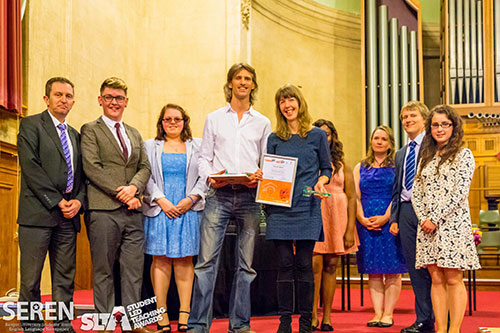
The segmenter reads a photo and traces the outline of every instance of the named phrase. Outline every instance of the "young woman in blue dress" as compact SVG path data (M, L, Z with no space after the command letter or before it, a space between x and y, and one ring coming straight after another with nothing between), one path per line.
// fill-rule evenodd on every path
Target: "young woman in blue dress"
M358 201L356 227L360 242L357 255L358 270L360 274L368 274L369 278L368 284L375 315L366 325L370 327L389 327L393 325L393 312L401 291L401 274L407 271L401 248L400 238L391 234L389 221L395 172L394 160L395 154L394 136L392 130L386 126L379 126L372 132L367 155L363 161L354 167L354 176Z
M307 108L307 104L299 88L288 84L279 88L275 96L276 108L276 130L268 138L267 153L298 158L298 162L293 193L292 207L266 206L267 218L266 238L274 241L279 257L279 271L277 280L278 302L280 321L278 332L285 333L291 332L291 324L294 301L294 293L297 299L297 309L300 315L299 324L299 333L312 332L312 313L314 293L314 281L312 265L313 248L322 233L321 197L312 196L308 197L303 196L303 190L306 186L320 192L326 192L325 185L330 179L332 172L332 168L330 160L330 150L326 133L322 130L311 125L312 120Z
M157 138L144 142L149 161L151 165L152 174L144 194L144 203L143 212L145 216L145 253L152 255L151 278L155 294L157 298L157 307L166 309L166 299L173 270L180 300L178 332L186 332L189 314L194 272L192 257L198 254L199 248L199 234L200 212L204 208L205 185L198 175L198 154L201 140L192 138L191 131L189 126L190 118L181 106L174 104L168 104L162 108L157 123ZM167 332L171 331L168 313L164 313L162 318L158 323L158 328Z

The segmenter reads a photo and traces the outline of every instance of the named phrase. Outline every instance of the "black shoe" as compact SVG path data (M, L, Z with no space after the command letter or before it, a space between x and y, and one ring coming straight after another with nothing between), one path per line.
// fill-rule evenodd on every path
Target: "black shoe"
M368 322L367 322L366 326L369 327L379 327L380 322L378 321L370 321Z
M392 327L394 325L394 321L392 318L391 323L389 323L379 322L378 328L379 327L386 328L388 327Z
M178 325L178 332L187 332L188 330L188 326L187 322L185 323L181 323L179 320ZM179 311L179 313L184 313L189 315L191 313L188 311Z
M435 333L434 323L423 323L415 322L415 323L408 327L402 329L400 333Z
M330 324L326 324L322 323L321 326L321 331L334 331L334 329Z
M292 328L291 324L292 320L291 315L281 315L280 318L280 323L277 333L292 333Z

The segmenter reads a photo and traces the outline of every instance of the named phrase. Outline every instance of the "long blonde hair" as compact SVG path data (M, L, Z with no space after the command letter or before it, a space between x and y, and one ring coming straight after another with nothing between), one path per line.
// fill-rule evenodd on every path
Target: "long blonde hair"
M374 136L374 133L378 130L382 130L387 134L389 141L389 148L387 152L387 156L386 157L380 166L394 166L395 150L395 141L392 129L389 127L381 125L375 128L371 134L370 139L370 143L368 149L367 155L361 162L362 165L366 167L366 166L371 167L375 160L375 157L372 145L372 141Z
M275 111L277 123L275 132L278 137L283 140L287 140L291 138L292 134L285 118L281 112L280 107L280 100L283 98L293 98L297 99L299 107L297 119L299 124L298 133L302 138L307 137L307 132L311 129L312 118L309 113L307 103L299 88L290 84L286 84L279 88L275 95L275 99L276 107Z

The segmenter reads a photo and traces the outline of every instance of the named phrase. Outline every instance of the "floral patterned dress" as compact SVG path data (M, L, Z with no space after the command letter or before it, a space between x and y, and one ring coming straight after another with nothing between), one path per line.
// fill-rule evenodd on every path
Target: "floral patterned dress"
M413 207L420 223L429 218L436 226L436 230L430 234L423 232L419 223L417 234L416 253L416 269L432 264L442 268L454 268L462 270L474 270L480 268L479 261L472 234L471 223L468 200L468 194L475 167L474 157L469 149L463 148L457 155L453 162L447 161L441 165L438 175L435 170L441 157L437 155L424 167L421 173L421 177L416 177L413 189L412 202Z

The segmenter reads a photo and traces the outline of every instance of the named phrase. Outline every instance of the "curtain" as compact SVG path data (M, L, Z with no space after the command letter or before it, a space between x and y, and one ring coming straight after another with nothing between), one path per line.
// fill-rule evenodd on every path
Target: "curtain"
M21 62L22 58L21 47L22 36L21 21L21 0L0 0L0 106L8 110L14 111L18 113L22 113L22 66Z

